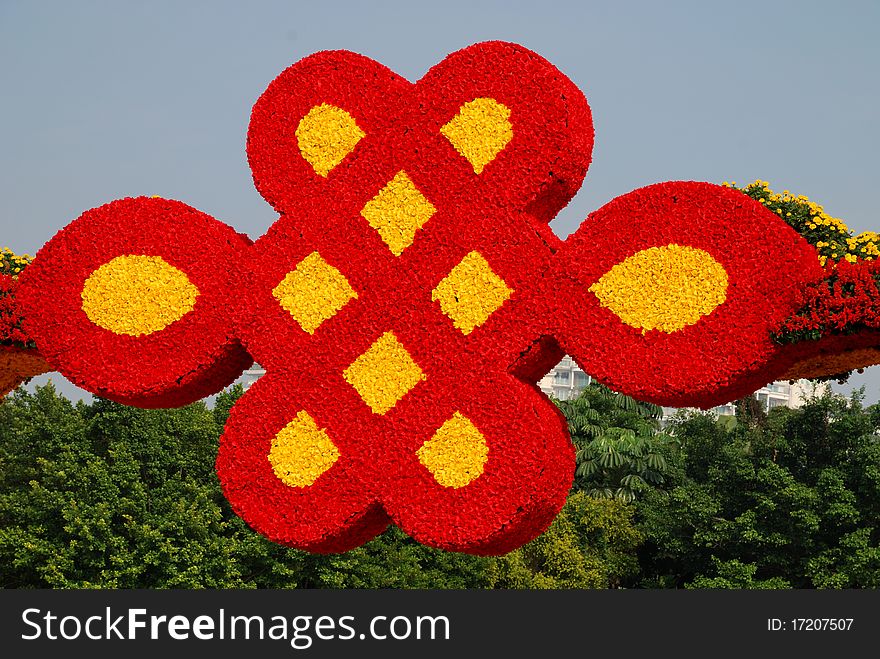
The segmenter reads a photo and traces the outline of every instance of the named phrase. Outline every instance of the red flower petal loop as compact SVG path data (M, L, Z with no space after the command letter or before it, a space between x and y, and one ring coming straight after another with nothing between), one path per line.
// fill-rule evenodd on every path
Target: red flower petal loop
M822 276L815 252L804 239L763 206L736 191L706 183L670 182L649 186L618 197L589 216L578 231L568 239L554 266L551 286L559 287L546 293L550 317L559 319L561 329L556 335L565 351L574 357L584 370L614 389L661 405L709 407L742 397L771 380L779 373L767 370L778 349L770 335L797 306L793 291ZM639 252L670 245L687 246L708 255L721 266L728 277L722 303L693 323L674 332L640 328L625 323L590 290L610 270ZM656 280L651 286L662 289L664 283Z
M503 373L483 378L469 378L445 389L443 396L419 396L394 429L396 442L387 444L386 470L394 466L395 481L385 480L382 500L394 523L421 543L448 550L485 555L501 555L535 538L544 531L563 506L574 476L574 451L568 435L567 422L555 406L533 386ZM467 460L456 462L441 453L435 464L427 449L441 428L454 427L456 440L485 441L485 464L475 469L470 464L466 484L448 475L462 469Z
M369 468L371 454L381 449L381 443L345 422L347 414L329 399L309 400L308 396L298 396L294 380L268 372L248 390L232 409L221 440L216 465L218 475L225 494L235 511L256 530L275 542L318 553L342 552L360 545L384 530L389 522L376 497L377 472ZM279 459L279 470L311 469L299 457L303 455L315 462L315 456L332 444L337 452L335 461L309 485L287 485L277 474L270 459L273 443L285 427L305 412L314 424L311 433L300 431L288 440L305 453L299 455L291 449L286 465ZM315 446L315 436L324 433L322 438L327 447ZM309 473L309 478L316 476L316 470Z
M50 365L83 389L113 400L142 407L181 406L215 393L235 380L252 361L232 334L233 299L226 283L230 264L240 265L249 240L226 225L182 203L166 199L139 197L115 201L87 212L61 231L40 250L33 263L21 274L17 293L27 330Z
M583 93L548 61L519 45L501 42L485 42L457 51L432 68L418 83L411 83L374 61L347 51L323 51L310 56L289 67L272 82L254 106L248 134L248 156L257 189L281 214L305 213L308 222L333 221L333 215L317 216L314 209L332 201L336 207L348 198L356 201L355 211L402 169L430 199L435 194L460 198L466 206L471 198L487 199L495 206L526 211L541 222L548 222L578 190L589 166L593 143L592 117ZM480 158L480 171L464 156L475 148L471 137L498 130L493 150ZM322 166L311 164L303 154L313 154L322 140L338 147L327 154ZM467 121L454 123L461 113ZM303 134L315 133L311 141Z

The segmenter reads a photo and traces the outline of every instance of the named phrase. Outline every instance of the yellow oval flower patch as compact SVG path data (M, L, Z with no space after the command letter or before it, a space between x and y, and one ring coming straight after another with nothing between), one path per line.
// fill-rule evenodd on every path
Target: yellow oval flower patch
M95 270L86 280L81 294L83 311L94 324L117 334L136 336L148 334L161 330L184 316L193 309L199 292L198 288L192 284L186 274L157 256L126 255L117 257Z
M705 251L691 247L672 244L639 251L616 265L588 289L595 294L603 306L611 310L626 324L646 331L655 330L671 333L694 324L725 301L728 282L728 276L723 266Z
M467 417L456 411L417 452L420 461L432 474L439 484L446 487L459 488L466 486L481 475L488 457L488 446L484 436Z

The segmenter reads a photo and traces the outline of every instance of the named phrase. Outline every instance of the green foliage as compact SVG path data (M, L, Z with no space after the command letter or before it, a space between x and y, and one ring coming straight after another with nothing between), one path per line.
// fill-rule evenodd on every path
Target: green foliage
M256 538L228 509L212 470L218 433L211 412L201 403L177 410L138 410L102 400L75 406L55 393L50 384L33 394L20 390L0 406L0 573L3 587L91 588L96 587L155 587L168 588L257 586L274 549Z
M722 561L713 557L717 576L713 577L697 576L693 581L684 587L691 589L742 589L754 590L761 589L780 589L789 588L789 583L784 579L779 577L763 580L755 580L757 566L753 564L744 564L736 559Z
M366 545L341 555L313 555L270 543L232 513L219 487L213 467L221 427L242 390L236 387L218 395L213 411L200 403L176 410L138 410L103 400L73 405L49 385L32 394L20 390L0 404L0 588L610 588L623 587L730 588L880 588L880 405L863 410L859 398L817 397L798 410L777 408L758 422L746 407L737 422L697 413L682 415L663 433L658 429L659 410L591 386L582 400L562 402L579 446L579 467L591 459L599 466L581 475L563 511L542 536L504 557L478 557L441 551L420 545L393 527ZM628 474L640 475L645 484L634 488ZM652 468L660 479L644 476Z
M48 385L31 394L21 389L0 404L0 588L478 588L490 585L489 567L494 559L451 553L424 547L393 527L366 545L342 555L318 556L276 545L249 529L229 508L213 469L220 431L232 405L244 392L239 386L218 394L213 411L200 402L177 410L140 410L103 400L73 405Z
M576 448L576 478L573 491L585 491L595 497L633 501L639 494L662 484L668 468L667 456L676 449L671 437L661 432L659 422L663 409L653 404L641 402L623 394L615 393L597 383L592 383L575 399L556 402L568 421L571 436Z
M231 387L222 391L216 396L213 411L214 421L218 430L222 430L225 425L230 413L232 407L235 403L244 393L244 388L240 383L236 383Z
M754 394L753 394L735 402L735 418L737 422L749 427L761 427L766 424L767 414L763 405L759 402Z
M545 533L519 549L495 560L491 565L491 585L496 588L525 589L615 588L638 573L638 562L634 552L644 539L633 525L631 507L618 500L593 498L581 491L570 496L563 510Z
M738 423L734 426L718 423L710 415L692 414L674 426L675 437L681 442L683 462L668 491L650 490L637 502L639 527L648 539L641 552L642 575L637 584L650 587L747 588L876 587L880 581L880 445L876 431L877 410L863 411L857 397L850 401L828 394L810 400L801 410L773 409L763 424Z

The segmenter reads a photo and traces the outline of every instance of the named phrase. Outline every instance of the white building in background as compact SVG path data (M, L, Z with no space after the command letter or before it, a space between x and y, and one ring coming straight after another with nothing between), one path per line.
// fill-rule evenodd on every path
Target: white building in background
M567 355L537 383L542 392L559 400L567 400L577 397L584 388L591 382L592 378L583 371L570 356ZM806 380L799 380L792 384L787 381L777 381L764 386L754 393L757 399L768 412L776 407L782 406L792 408L800 407L808 397L820 391L816 387L828 387L825 383L817 385ZM265 370L257 363L242 374L239 382L247 389L260 377L265 374ZM735 406L732 402L711 409L716 415L735 415ZM678 408L664 407L664 419L672 416Z
M570 356L566 355L558 364L539 381L538 385L542 392L559 400L568 400L577 397L580 393L591 381L591 377L582 370Z
M246 390L260 377L265 374L265 370L258 364L254 363L251 367L243 372L238 381L244 388Z
M566 355L556 366L539 381L538 385L543 392L560 400L566 400L577 397L581 391L590 383L591 379L575 362L570 356ZM807 380L799 380L793 383L786 381L777 381L766 385L754 393L756 398L767 412L777 407L796 408L802 406L805 400L815 393L820 393L822 387L827 387L827 384L815 384ZM731 402L711 409L716 415L735 415L735 404ZM664 407L664 417L672 416L679 408Z
M799 408L816 390L816 386L821 387L826 385L816 385L807 380L799 380L793 383L786 381L779 381L768 384L755 392L755 397L767 412L777 407ZM735 415L735 403L728 403L712 409L719 415Z

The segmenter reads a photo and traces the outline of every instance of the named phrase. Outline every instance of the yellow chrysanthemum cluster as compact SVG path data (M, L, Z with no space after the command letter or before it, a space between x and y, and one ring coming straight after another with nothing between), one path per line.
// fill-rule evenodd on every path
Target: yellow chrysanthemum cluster
M488 458L488 445L485 438L468 418L456 411L417 452L420 461L432 474L441 486L455 488L460 488L469 484L481 475Z
M163 329L184 316L194 308L199 292L184 273L157 256L124 255L115 258L94 271L85 282L81 293L83 310L93 323L116 334L135 336L150 334Z
M439 301L442 311L453 320L454 326L467 336L477 327L481 325L514 293L493 270L483 256L476 251L472 251L463 258L435 288L432 292L432 301Z
M608 308L625 323L643 331L655 330L672 333L694 324L726 300L728 277L724 267L707 252L687 246L670 244L640 251L617 264L590 287L602 306Z
M757 180L743 188L737 187L736 182L723 182L723 186L736 189L756 200L778 215L815 247L819 257L820 264L824 266L828 260L855 262L859 260L873 260L880 257L880 236L873 232L866 232L853 236L844 222L827 214L821 205L811 201L805 195L795 195L787 190L779 194L770 189L768 181Z
M289 423L276 436L272 442L268 458L277 477L290 487L305 487L313 484L318 478L335 464L339 457L339 451L324 429L320 428L312 417L306 411L300 411L295 419Z
M343 109L327 104L322 104L312 108L301 120L296 131L298 146L303 157L313 168L318 175L326 178L329 174L355 147L365 135L350 114Z
M434 205L421 193L407 174L401 170L393 178L374 198L367 202L360 213L377 232L395 256L400 256L404 250L413 243L417 232L436 212Z
M344 372L344 378L358 393L375 414L383 415L395 406L400 399L421 381L426 380L425 374L392 332L388 331L378 338L368 350L357 358Z
M299 262L294 270L288 273L272 292L283 308L288 311L306 332L313 334L322 323L335 315L349 300L358 298L357 294L341 272L326 262L316 250Z
M33 260L28 254L18 255L5 246L0 249L0 274L7 275L16 276Z
M491 98L477 98L461 106L459 113L439 130L453 146L472 166L475 174L481 174L483 170L507 145L513 137L512 125L509 120L511 112L509 108Z

